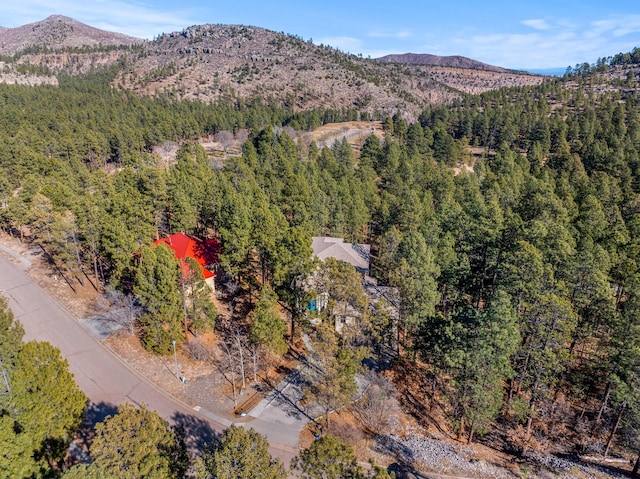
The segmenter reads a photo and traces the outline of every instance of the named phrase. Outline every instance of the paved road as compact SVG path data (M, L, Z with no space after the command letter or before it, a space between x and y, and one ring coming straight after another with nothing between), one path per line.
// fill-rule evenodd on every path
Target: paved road
M189 435L189 443L195 447L230 425L230 422L207 411L198 412L166 394L137 373L92 336L68 311L30 278L23 270L28 266L24 262L19 266L0 255L0 293L8 298L10 307L25 329L25 340L47 341L61 350L62 354L69 362L69 367L77 383L90 400L90 417L99 422L106 414L113 414L117 406L127 402L138 404L143 403L173 424L182 424ZM286 465L297 452L296 448L288 445L290 437L282 430L275 430L268 436L272 439L271 454L280 457ZM256 428L262 433L269 432L259 421Z

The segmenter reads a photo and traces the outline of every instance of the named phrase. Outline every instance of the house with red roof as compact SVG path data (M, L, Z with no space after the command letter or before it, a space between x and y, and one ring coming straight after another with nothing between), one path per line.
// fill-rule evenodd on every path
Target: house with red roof
M193 236L182 233L177 233L168 237L160 239L153 243L157 246L162 243L166 244L174 253L181 266L183 275L189 275L189 265L185 260L190 257L201 267L201 271L207 285L215 292L215 268L218 263L219 241L215 238L203 240Z

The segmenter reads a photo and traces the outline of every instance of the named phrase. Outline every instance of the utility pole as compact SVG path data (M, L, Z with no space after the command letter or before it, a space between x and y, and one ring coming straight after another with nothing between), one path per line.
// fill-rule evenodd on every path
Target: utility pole
M178 362L177 358L176 345L176 341L174 340L172 340L172 342L174 354L175 368L175 372L176 378L180 380L179 373Z

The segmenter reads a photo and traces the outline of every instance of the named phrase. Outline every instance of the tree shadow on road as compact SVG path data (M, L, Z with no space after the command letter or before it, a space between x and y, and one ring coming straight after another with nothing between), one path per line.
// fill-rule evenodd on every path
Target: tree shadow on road
M299 405L304 398L303 389L306 383L299 370L296 369L292 372L278 385L268 394L266 399L270 402L270 406L279 409L289 416L299 420L304 420L313 421L314 419L312 411L308 411L309 407L302 407Z
M81 462L88 462L88 456L85 451L88 451L95 433L95 424L105 421L106 417L115 415L118 411L117 406L103 402L97 403L89 401L87 404L82 422L75 434L72 446L72 454Z
M118 411L118 407L116 405L104 403L105 402L96 403L89 401L85 410L84 418L83 423L89 424L93 426L99 422L103 422L106 417L115 415Z
M217 439L218 435L211 427L208 422L195 416L181 413L175 413L172 417L175 429L178 433L183 434L184 439L187 449L191 452L202 449L205 444L210 443Z

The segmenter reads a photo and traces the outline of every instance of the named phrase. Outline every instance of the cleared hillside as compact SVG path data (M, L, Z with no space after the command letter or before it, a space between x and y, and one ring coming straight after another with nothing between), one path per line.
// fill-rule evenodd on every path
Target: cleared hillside
M235 102L240 99L270 103L298 111L315 109L354 110L367 117L378 117L401 112L409 119L415 119L426 106L450 102L465 93L478 93L503 87L538 84L545 81L545 77L504 70L472 61L455 63L456 67L419 64L385 63L348 54L326 46L319 46L296 37L256 27L237 25L199 25L161 36L152 43L114 33L102 31L63 16L52 16L41 22L0 31L0 54L11 56L16 64L40 68L47 74L81 74L118 63L121 69L113 86L132 90L141 95L167 95L176 99L197 99L207 102L225 100Z

